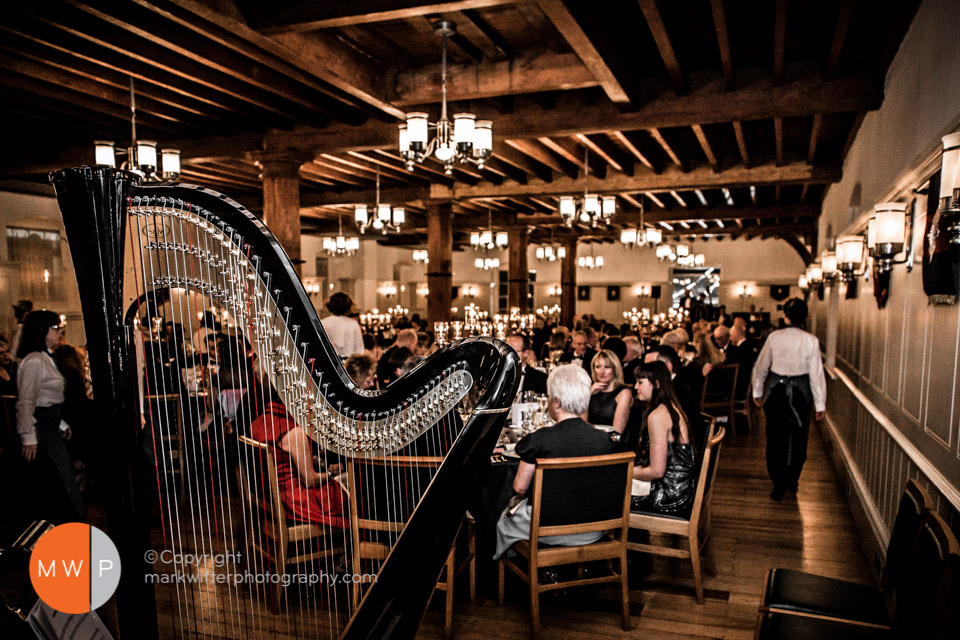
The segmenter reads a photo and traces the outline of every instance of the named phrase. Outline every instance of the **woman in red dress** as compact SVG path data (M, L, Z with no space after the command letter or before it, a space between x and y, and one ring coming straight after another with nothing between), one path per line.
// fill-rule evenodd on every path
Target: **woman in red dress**
M349 516L345 512L345 496L340 484L332 479L337 472L338 465L333 465L326 471L317 471L313 464L314 444L304 430L297 425L279 400L270 397L263 412L253 422L250 427L251 438L268 443L276 461L281 498L288 517L301 522L316 523L344 529L349 527Z

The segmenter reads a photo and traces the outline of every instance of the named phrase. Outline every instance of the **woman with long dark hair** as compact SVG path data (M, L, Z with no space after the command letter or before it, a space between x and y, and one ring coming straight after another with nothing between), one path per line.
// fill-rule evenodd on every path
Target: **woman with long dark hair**
M631 511L668 513L681 511L692 503L695 491L696 477L695 456L688 429L688 420L674 392L670 372L666 365L658 360L643 364L636 369L638 399L648 405L645 426L646 435L641 443L638 463L634 468L634 479L650 482L649 495L632 497Z
M64 513L65 520L82 520L86 518L86 509L64 440L71 438L71 429L61 418L61 406L64 401L65 379L58 369L51 352L60 344L62 337L61 321L58 314L47 310L32 311L26 316L17 355L20 359L17 381L18 387L17 416L18 430L21 439L23 457L29 464L37 460L48 462L55 471L73 513Z

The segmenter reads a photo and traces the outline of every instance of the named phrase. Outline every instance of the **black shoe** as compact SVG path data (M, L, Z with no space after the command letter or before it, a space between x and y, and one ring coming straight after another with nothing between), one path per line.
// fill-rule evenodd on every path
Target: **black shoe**
M784 488L775 487L770 494L770 498L778 502L782 501L785 495L786 491Z

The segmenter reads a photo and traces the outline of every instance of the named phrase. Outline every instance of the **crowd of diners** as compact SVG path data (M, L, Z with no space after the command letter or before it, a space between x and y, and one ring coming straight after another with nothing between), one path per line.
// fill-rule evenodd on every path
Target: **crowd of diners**
M803 419L815 407L819 419L826 391L816 338L802 330L807 306L795 298L784 304L786 330L774 332L761 351L762 334L742 317L728 317L721 308L700 317L681 316L673 326L639 327L612 324L589 314L576 318L572 328L541 319L532 329L505 338L522 362L518 399L526 391L545 397L554 424L528 434L515 445L520 463L512 486L518 499L526 496L537 458L593 455L628 450L635 452L634 478L639 489L631 502L634 511L682 513L692 502L707 426L701 416L701 391L712 368L724 363L740 364L736 398L767 401L766 414L779 422L799 422L789 433L768 434L768 463L776 501L797 488L806 442ZM203 446L221 453L209 464L224 465L215 472L230 477L238 433L250 436L271 446L278 464L281 496L290 519L343 528L350 526L344 491L333 481L342 470L342 459L322 455L261 374L256 354L242 337L226 334L212 315L203 316L190 341L183 341L185 330L169 326L158 336L144 322L142 395L178 397L183 422L183 454L203 462ZM82 445L96 428L83 351L64 343L60 315L40 310L19 312L14 338L17 364L11 360L9 343L0 342L0 389L15 399L21 461L56 488L43 495L42 504L57 493L61 511L53 521L84 520L87 510L74 464L94 461ZM437 349L431 331L419 317L401 317L380 336L362 332L353 303L347 294L337 293L330 297L322 326L351 381L361 390L385 389ZM144 400L141 435L143 454L159 469L169 452L160 450L165 409ZM502 548L529 528L529 510L520 509L500 523ZM167 478L158 473L160 494L170 495Z

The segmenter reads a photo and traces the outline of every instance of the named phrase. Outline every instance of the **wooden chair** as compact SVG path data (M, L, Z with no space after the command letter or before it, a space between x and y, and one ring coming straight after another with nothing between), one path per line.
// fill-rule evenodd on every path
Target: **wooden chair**
M715 416L726 416L729 424L733 425L734 415L734 400L739 364L721 364L713 367L704 379L701 401L701 410L705 413Z
M309 563L322 558L332 558L344 553L344 547L340 545L324 546L324 542L341 535L338 530L331 531L321 525L310 523L293 523L287 518L281 499L276 461L268 445L244 436L240 436L241 454L239 481L241 492L253 515L249 522L249 548L268 561L278 575L284 575L288 566ZM275 614L279 612L283 587L282 581L271 581L271 611ZM260 477L260 468L266 472L266 478Z
M786 569L772 569L767 573L761 594L760 613L775 612L841 620L889 628L890 618L907 577L916 540L920 531L924 515L934 506L931 498L914 479L909 479L902 495L888 545L885 564L881 579L881 589L834 578Z
M688 513L662 514L630 512L629 525L631 530L645 531L651 534L665 534L670 536L670 542L657 545L652 538L649 542L626 542L629 550L676 558L688 558L691 562L697 599L700 604L704 604L701 564L701 554L705 552L706 568L711 575L716 574L710 543L710 506L722 441L725 435L725 427L717 428L714 422L710 429L710 436L705 446L694 499ZM687 539L683 546L673 546L673 536Z
M351 607L356 610L361 598L362 582L369 581L369 576L360 570L363 560L383 561L390 552L390 544L376 538L380 536L396 538L402 531L411 511L419 501L421 491L425 490L431 477L445 458L430 456L393 456L388 459L368 459L348 464L349 492L353 557L352 562L354 574L362 574L363 581L354 581L351 593ZM468 513L451 548L435 588L445 593L444 638L452 637L452 626L455 581L466 569L469 573L469 595L471 604L476 599L476 533L474 519ZM397 509L375 514L367 513L366 504L385 504L389 501ZM390 487L391 496L362 496L365 487L369 492L371 484L377 487ZM379 480L360 484L360 469L378 475ZM457 541L464 538L465 555L457 562ZM414 487L420 488L407 494L401 504L396 502L397 494ZM371 539L361 539L363 534L372 534Z
M498 604L503 605L505 567L509 569L529 585L533 638L540 638L539 598L542 592L568 587L614 582L620 582L623 630L630 630L631 626L626 556L626 544L634 458L633 451L608 455L549 459L538 459L530 493L531 509L530 539L516 542L511 548L517 555L514 559L502 555L498 562ZM578 546L548 546L539 542L541 537L590 532L606 532L598 542ZM539 568L578 564L577 578L546 584L540 583ZM582 490L576 495L552 495L544 489L561 473L567 481L573 473L582 483ZM583 562L609 561L611 571L603 575L584 575Z

